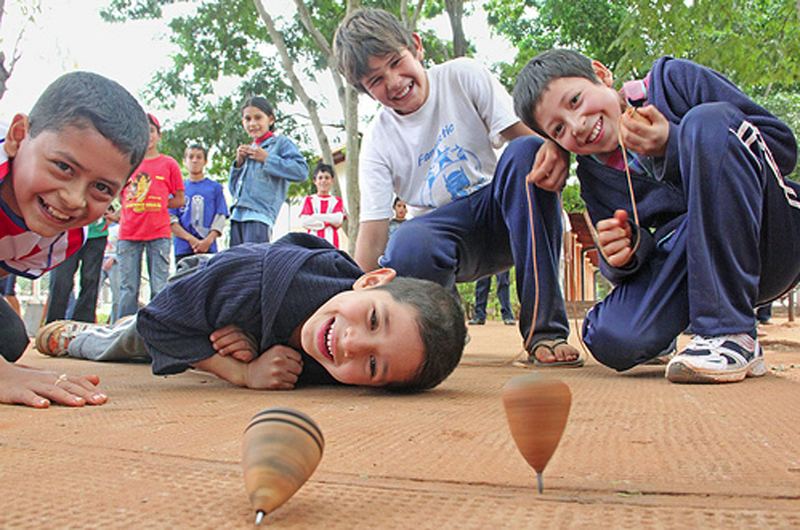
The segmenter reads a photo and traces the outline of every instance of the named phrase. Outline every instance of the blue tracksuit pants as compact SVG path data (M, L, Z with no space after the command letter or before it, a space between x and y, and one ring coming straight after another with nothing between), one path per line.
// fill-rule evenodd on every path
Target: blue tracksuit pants
M558 195L527 184L526 179L542 141L535 137L520 137L509 143L499 161L491 184L476 192L406 222L392 235L380 265L396 269L399 275L428 279L450 288L457 282L471 282L507 269L515 264L518 297L521 305L519 325L522 336L527 337L531 327L537 295L538 303L533 341L568 337L569 331L565 308L558 280L558 266L562 237L561 213ZM536 265L535 269L526 186L530 188L535 237ZM538 275L538 294L535 286Z
M687 208L677 229L657 243L657 248L639 272L619 285L587 315L584 325L584 341L599 362L621 371L651 359L668 347L675 337L690 324L693 332L706 337L755 331L754 307L777 298L793 287L800 278L800 184L781 177L760 134L736 107L725 102L700 105L687 113L678 127L680 169Z

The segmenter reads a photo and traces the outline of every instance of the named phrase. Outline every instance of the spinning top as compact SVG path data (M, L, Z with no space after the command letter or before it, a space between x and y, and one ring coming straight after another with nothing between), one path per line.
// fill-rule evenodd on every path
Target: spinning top
M544 377L536 373L532 373L514 378L503 387L503 400L512 436L523 457L536 470L539 493L543 492L543 481L542 474L559 442L566 424L571 403L571 393L566 384L559 380Z
M312 419L300 412L289 408L270 408L260 412L253 417L244 432L242 461L246 490L253 508L257 511L256 525L260 524L262 518L280 506L299 490L315 470L322 456L324 441L321 431Z

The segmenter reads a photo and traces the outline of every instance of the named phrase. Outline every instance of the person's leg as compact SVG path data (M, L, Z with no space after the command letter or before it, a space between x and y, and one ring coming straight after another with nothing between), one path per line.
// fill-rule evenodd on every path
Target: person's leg
M475 284L475 297L474 314L473 318L470 322L470 324L483 324L487 318L486 310L491 283L491 275L476 281Z
M136 330L136 317L130 317L109 326L98 326L90 328L76 335L68 344L67 351L70 357L103 362L149 362L150 358L143 340Z
M50 271L50 289L47 312L45 321L48 323L58 320L62 320L66 317L70 294L74 287L74 276L78 267L84 251L83 247L60 264Z
M510 292L510 271L505 271L496 275L496 292L501 308L501 314L505 323L509 323L514 320L514 314L511 307Z
M138 310L139 290L142 272L141 267L143 243L139 241L118 240L118 244L117 259L119 263L120 288L119 307L116 319L135 314Z
M150 281L150 301L166 286L169 273L170 255L171 247L169 238L159 238L145 242L148 270Z
M566 339L570 332L564 303L558 279L558 267L562 237L561 211L558 194L546 191L526 182L526 176L530 171L542 140L536 137L529 136L515 139L506 148L498 164L491 186L492 200L479 217L483 223L503 224L507 228L516 271L517 292L521 307L519 327L523 337L528 338L533 328L527 347L541 340Z
M476 209L487 202L484 198L491 193L487 187L470 195L438 208L424 215L408 220L401 225L389 240L384 256L380 260L381 266L395 269L399 275L431 280L450 290L456 283L471 282L506 269L513 264L505 226L500 223L500 227L482 227L476 223Z
M11 363L15 362L22 356L30 341L23 321L13 308L4 299L0 300L0 338L0 355L6 360Z
M100 282L100 272L102 267L103 255L105 249L106 237L98 237L87 240L83 248L80 269L80 292L74 308L72 319L78 321L95 323L96 319L96 312L98 293Z
M119 311L120 289L120 270L118 261L115 259L111 266L110 270L106 272L109 282L112 299L112 308L109 315L109 322L110 324L115 322Z
M587 313L583 327L583 341L594 357L602 364L619 371L624 371L654 358L669 348L672 342L686 327L689 321L686 262L686 226L683 222L666 241L659 242L652 256L636 275L619 284Z
M232 220L229 224L229 247L237 246L245 242L242 233L242 223Z

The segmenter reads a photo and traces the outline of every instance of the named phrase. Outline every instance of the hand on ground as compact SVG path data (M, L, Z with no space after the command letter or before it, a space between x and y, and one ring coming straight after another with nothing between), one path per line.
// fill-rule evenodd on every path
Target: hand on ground
M98 391L96 387L99 382L99 377L92 375L87 376L59 374L54 372L13 364L0 359L0 403L25 405L38 408L48 408L51 402L69 406L100 405L108 401L108 396Z

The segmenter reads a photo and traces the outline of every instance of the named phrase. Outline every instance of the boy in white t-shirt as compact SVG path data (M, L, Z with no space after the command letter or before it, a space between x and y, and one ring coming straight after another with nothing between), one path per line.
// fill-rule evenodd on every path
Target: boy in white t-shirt
M569 328L557 273L562 234L559 201L556 193L566 180L566 158L558 147L539 138L515 116L510 96L486 69L469 59L458 59L425 69L421 62L423 55L420 37L405 28L395 16L383 10L363 9L350 14L339 27L334 42L339 68L350 84L382 104L363 140L359 163L361 214L355 259L364 271L383 266L392 267L401 275L430 279L450 289L458 282L469 282L516 266L518 295L521 302L520 328L531 363L544 366L579 366L584 363L577 350L566 343ZM393 193L406 203L414 217L388 238ZM526 188L526 176L532 171L537 187ZM495 150L510 141L499 161Z

